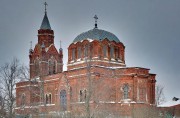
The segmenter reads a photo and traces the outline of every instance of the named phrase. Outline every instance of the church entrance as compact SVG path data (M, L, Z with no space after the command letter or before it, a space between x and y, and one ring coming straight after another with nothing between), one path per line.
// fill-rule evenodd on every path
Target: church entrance
M61 90L60 93L60 103L61 109L62 111L66 111L67 109L67 98L66 91L65 90Z

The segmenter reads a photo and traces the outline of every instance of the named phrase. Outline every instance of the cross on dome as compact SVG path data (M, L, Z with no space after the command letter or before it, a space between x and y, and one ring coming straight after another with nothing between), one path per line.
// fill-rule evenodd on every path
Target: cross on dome
M96 14L94 17L95 21L95 28L99 28L97 26L97 22L98 18Z

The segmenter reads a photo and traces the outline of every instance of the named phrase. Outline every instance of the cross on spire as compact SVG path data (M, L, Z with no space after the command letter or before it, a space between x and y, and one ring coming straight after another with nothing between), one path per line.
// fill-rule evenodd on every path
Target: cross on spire
M94 17L95 21L95 28L99 28L97 26L97 22L98 18L96 14Z
M47 2L44 3L45 7L45 13L47 13L47 6L48 6Z

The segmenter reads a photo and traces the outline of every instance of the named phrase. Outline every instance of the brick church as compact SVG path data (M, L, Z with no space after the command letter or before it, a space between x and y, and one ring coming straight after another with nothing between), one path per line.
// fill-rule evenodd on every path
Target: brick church
M64 113L69 114L73 114L81 116L94 116L101 113L106 116L114 114L124 116L131 116L133 107L134 108L145 106L153 106L155 103L155 87L156 81L155 77L156 75L149 72L150 69L139 67L127 67L125 61L125 46L113 33L98 28L97 23L97 17L95 14L95 26L91 29L78 35L75 39L72 39L72 43L69 45L68 50L67 71L63 71L63 48L57 49L54 43L54 32L50 25L46 11L45 9L45 14L38 32L38 39L34 49L30 49L29 54L30 80L16 83L16 106L15 111L18 116L27 115L31 116L48 114L55 115L60 115Z

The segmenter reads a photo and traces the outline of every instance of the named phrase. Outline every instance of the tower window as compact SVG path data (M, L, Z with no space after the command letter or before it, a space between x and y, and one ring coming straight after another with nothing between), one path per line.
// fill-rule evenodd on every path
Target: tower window
M123 97L124 99L128 99L129 98L128 94L129 90L129 85L128 84L124 84L123 89Z
M34 68L35 71L35 76L39 76L40 72L39 64L39 60L37 58L34 63L35 67L34 65L35 69Z
M56 61L52 59L50 59L49 62L49 72L50 76L51 74L55 74L56 72Z
M55 75L56 71L56 62L54 60L53 65L53 72Z

